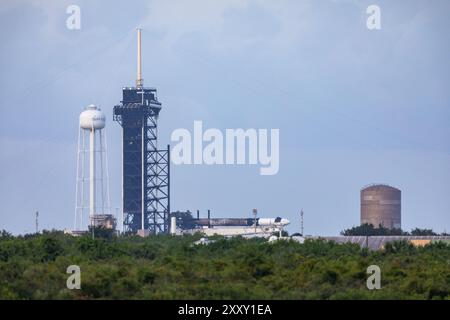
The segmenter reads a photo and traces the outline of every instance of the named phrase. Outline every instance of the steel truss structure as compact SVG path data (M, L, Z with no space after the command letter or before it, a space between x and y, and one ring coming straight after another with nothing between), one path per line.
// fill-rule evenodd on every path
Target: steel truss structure
M123 215L124 232L136 232L140 230L145 230L152 234L169 232L170 200L170 149L158 150L157 139L157 121L162 104L157 100L157 92L156 88L133 87L131 88L123 88L123 99L119 105L114 106L114 118L123 128L123 177L122 181Z

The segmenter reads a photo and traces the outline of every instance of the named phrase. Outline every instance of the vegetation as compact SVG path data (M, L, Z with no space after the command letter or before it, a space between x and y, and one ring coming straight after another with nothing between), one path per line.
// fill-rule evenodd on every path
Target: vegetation
M213 243L205 245L192 245L201 235L174 237L165 235L143 238L128 236L92 239L91 235L73 237L55 231L15 237L5 232L0 232L0 299L450 299L450 245L443 243L435 243L422 247L416 247L404 242L388 244L384 250L373 252L352 244L340 244L318 240L308 240L303 244L284 240L268 243L261 239L225 238L217 237ZM381 267L381 290L368 290L366 286L367 267L374 264ZM66 272L68 265L78 265L81 269L81 290L67 290L66 283L69 276Z
M409 232L404 231L400 229L390 229L386 228L381 225L375 227L371 224L362 224L362 225L347 229L341 232L341 235L348 236L391 236L398 235L409 236L407 235L414 236L436 236L440 235L444 236L449 235L446 233L439 234L430 229L424 229L416 228Z

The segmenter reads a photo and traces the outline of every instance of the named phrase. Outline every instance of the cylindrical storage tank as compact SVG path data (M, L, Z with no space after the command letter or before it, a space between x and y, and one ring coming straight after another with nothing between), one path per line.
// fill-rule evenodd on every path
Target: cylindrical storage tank
M377 228L380 226L390 229L396 228L401 229L401 192L399 189L386 185L372 185L361 189L361 224L371 224Z
M176 235L176 228L177 230L176 222L176 218L177 217L173 216L170 221L171 221L170 226L170 234L172 235Z

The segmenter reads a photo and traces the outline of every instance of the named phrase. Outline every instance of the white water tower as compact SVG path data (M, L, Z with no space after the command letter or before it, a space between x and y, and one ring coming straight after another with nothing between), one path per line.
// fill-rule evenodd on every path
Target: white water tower
M103 112L96 106L91 104L80 114L79 121L78 153L77 166L76 203L75 215L74 230L79 231L86 230L87 225L92 226L101 226L109 228L115 228L115 220L111 214L110 204L107 154L105 126L106 118ZM83 220L87 215L90 219Z

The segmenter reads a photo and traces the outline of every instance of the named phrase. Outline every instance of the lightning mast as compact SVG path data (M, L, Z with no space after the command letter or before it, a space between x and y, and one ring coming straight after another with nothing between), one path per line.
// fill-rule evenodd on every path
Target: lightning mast
M300 216L301 232L301 236L304 236L304 223L303 225L304 219L304 214L303 209L301 209Z
M38 224L39 213L40 212L36 211L35 216L35 221L36 233L39 233L39 222Z

